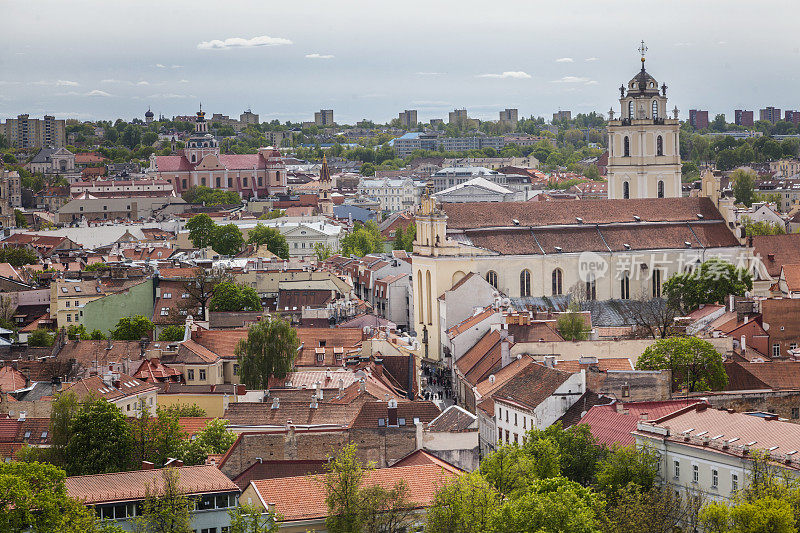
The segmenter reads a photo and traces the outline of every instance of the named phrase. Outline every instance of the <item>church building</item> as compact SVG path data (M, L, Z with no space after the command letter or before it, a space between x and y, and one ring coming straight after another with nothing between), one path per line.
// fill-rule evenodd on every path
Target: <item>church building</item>
M568 294L581 300L660 298L665 281L674 274L684 272L715 256L747 269L755 268L751 249L743 246L744 240L738 233L730 210L721 211L710 198L680 196L680 160L678 154L678 120L663 118L666 104L666 87L659 88L643 67L640 73L629 83L620 100L627 115L609 123L611 151L609 170L610 199L542 202L505 202L443 203L430 196L424 198L415 216L417 230L412 262L414 330L422 344L423 356L430 361L445 361L443 307L439 298L470 273L478 274L504 296L534 303L534 299Z
M673 110L673 118L667 118L667 86L663 83L659 90L658 82L645 70L645 47L643 42L641 46L641 70L627 84L620 87L620 116L615 120L613 108L609 111L608 132L608 147L609 155L607 171L608 187L608 198L613 199L658 198L672 198L681 196L681 168L679 134L680 125L677 116L677 108Z
M272 147L259 148L257 154L221 154L218 142L208 129L208 123L205 119L205 113L201 109L196 115L194 132L188 140L186 148L179 152L169 156L150 155L150 167L146 170L153 178L166 180L173 184L174 190L179 194L194 186L203 186L225 190L236 191L243 198L263 198L273 194L286 194L286 170L279 150Z

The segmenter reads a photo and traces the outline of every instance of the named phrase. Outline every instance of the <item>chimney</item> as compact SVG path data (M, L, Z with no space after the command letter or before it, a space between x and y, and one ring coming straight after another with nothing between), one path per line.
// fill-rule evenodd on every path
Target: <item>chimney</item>
M311 400L310 407L311 409L315 409L318 408L318 400L315 393Z
M729 295L729 307L728 311L730 312L734 312L735 310L735 296L733 295Z
M398 426L397 400L393 399L388 402L387 414L388 418L388 426Z
M342 396L344 391L344 380L340 378L338 381L338 384L339 396Z
M740 343L741 341L741 354L744 355L746 354L746 347L747 349L746 342L746 337L747 336L743 335L741 337Z
M501 338L501 368L505 367L512 362L512 358L510 352L510 348L513 341L513 336L509 335L507 330L501 330L500 334Z
M555 355L548 355L544 356L544 365L548 367L553 368L555 367L556 357Z
M141 468L141 470L153 470L154 468L154 463L152 462L146 461L142 461Z

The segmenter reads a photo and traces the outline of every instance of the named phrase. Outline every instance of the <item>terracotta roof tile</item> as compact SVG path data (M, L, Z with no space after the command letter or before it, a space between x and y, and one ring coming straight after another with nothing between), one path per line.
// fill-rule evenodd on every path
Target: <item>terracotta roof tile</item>
M459 432L466 431L470 429L477 429L477 417L462 408L455 405L451 405L432 421L427 425L427 430L437 432Z
M785 264L791 264L800 263L800 234L784 234L786 235L754 236L752 239L754 251L754 255L759 256L767 271L772 278L777 279L780 274L781 267Z
M147 488L155 484L159 486L163 483L161 470L154 469L92 475L67 477L65 483L68 495L86 504L92 504L141 500L145 498ZM191 495L218 492L239 492L239 488L215 466L201 465L200 466L178 467L179 483L182 492Z
M670 400L666 401L640 402L629 402L623 404L622 411L618 411L617 404L592 406L579 423L589 425L593 436L597 439L599 444L610 446L614 444L627 445L633 444L635 439L631 434L636 428L639 421L644 417L648 420L654 420L669 414L690 405L701 403L696 400Z
M325 500L325 489L318 476L300 476L296 477L259 480L252 483L263 502L276 504L276 511L287 522L301 520L322 519L327 516L328 510ZM383 468L370 471L366 474L363 482L365 486L377 485L389 489L399 482L404 481L408 487L408 499L415 503L415 508L425 508L431 505L438 489L461 472L454 468L446 469L439 465L429 464L421 464L392 468Z
M324 472L327 460L267 460L260 462L256 462L245 470L232 481L243 490L253 481L267 479L283 478L301 476L307 476L310 474L319 474Z
M535 362L527 366L504 385L495 391L493 395L494 402L505 401L523 405L532 410L553 394L572 374L551 368L539 363Z
M23 373L9 365L0 367L0 391L7 392L12 392L24 388L27 384L27 377Z

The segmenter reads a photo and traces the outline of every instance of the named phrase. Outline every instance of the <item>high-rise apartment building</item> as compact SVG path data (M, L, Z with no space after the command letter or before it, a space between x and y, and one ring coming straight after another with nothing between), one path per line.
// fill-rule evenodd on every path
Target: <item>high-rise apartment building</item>
M240 123L244 125L259 125L259 115L254 113L249 109L248 109L240 115Z
M499 119L500 123L504 124L508 124L512 126L516 125L518 121L518 109L506 109L499 112Z
M14 119L7 119L4 125L0 126L0 131L11 145L16 148L38 148L47 147L60 148L66 145L65 130L65 120L57 120L52 116L45 115L43 119L31 119L28 114L23 114Z
M689 119L690 123L696 130L700 130L707 129L709 126L708 110L699 110L693 109L689 111Z
M796 110L785 110L784 115L784 120L792 123L796 125L800 124L800 112Z
M314 113L314 121L316 126L323 127L329 127L335 125L333 115L333 109L326 110L324 109Z
M560 110L553 114L553 122L566 121L571 120L571 111L567 110Z
M402 127L412 127L416 126L418 122L417 117L417 110L406 110L398 114L399 122Z
M781 120L781 111L779 108L771 107L772 106L759 110L759 120L773 122L771 123L776 123Z
M754 127L754 112L751 110L744 110L736 109L735 112L735 119L734 121L736 125L748 127Z

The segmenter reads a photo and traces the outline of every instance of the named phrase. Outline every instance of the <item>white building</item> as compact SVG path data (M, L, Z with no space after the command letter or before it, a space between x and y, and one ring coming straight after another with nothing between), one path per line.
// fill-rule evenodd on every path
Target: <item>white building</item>
M242 232L246 241L249 230L259 225L275 228L286 238L290 257L310 257L315 255L314 249L316 245L327 245L334 254L338 252L342 233L342 227L328 222L323 217L283 217L278 219L266 220L225 221L220 224L234 223Z
M450 188L464 183L475 178L482 178L500 185L506 185L505 175L485 167L475 166L464 166L462 167L446 167L434 173L432 177L435 192L440 192Z
M362 179L358 186L358 194L377 200L382 211L394 212L406 210L419 205L421 197L425 188L425 183L408 179L395 179L384 178L380 179Z
M619 119L614 119L614 110L609 110L608 132L609 136L608 185L608 197L612 199L681 197L682 193L681 184L681 167L679 137L680 122L677 118L677 108L674 112L674 118L667 118L666 84L662 85L660 93L658 82L645 71L644 45L642 45L641 71L624 86L620 87L620 99L621 113Z
M513 191L496 183L481 177L477 177L454 186L432 195L441 202L455 203L470 202L503 202L521 200L520 195Z
M687 489L708 499L718 500L729 499L735 491L742 489L750 482L753 456L756 452L767 454L773 467L792 477L797 477L800 465L800 425L780 421L776 415L735 413L731 411L714 409L700 402L653 421L640 421L634 434L637 446L648 446L660 455L660 480L678 489Z

